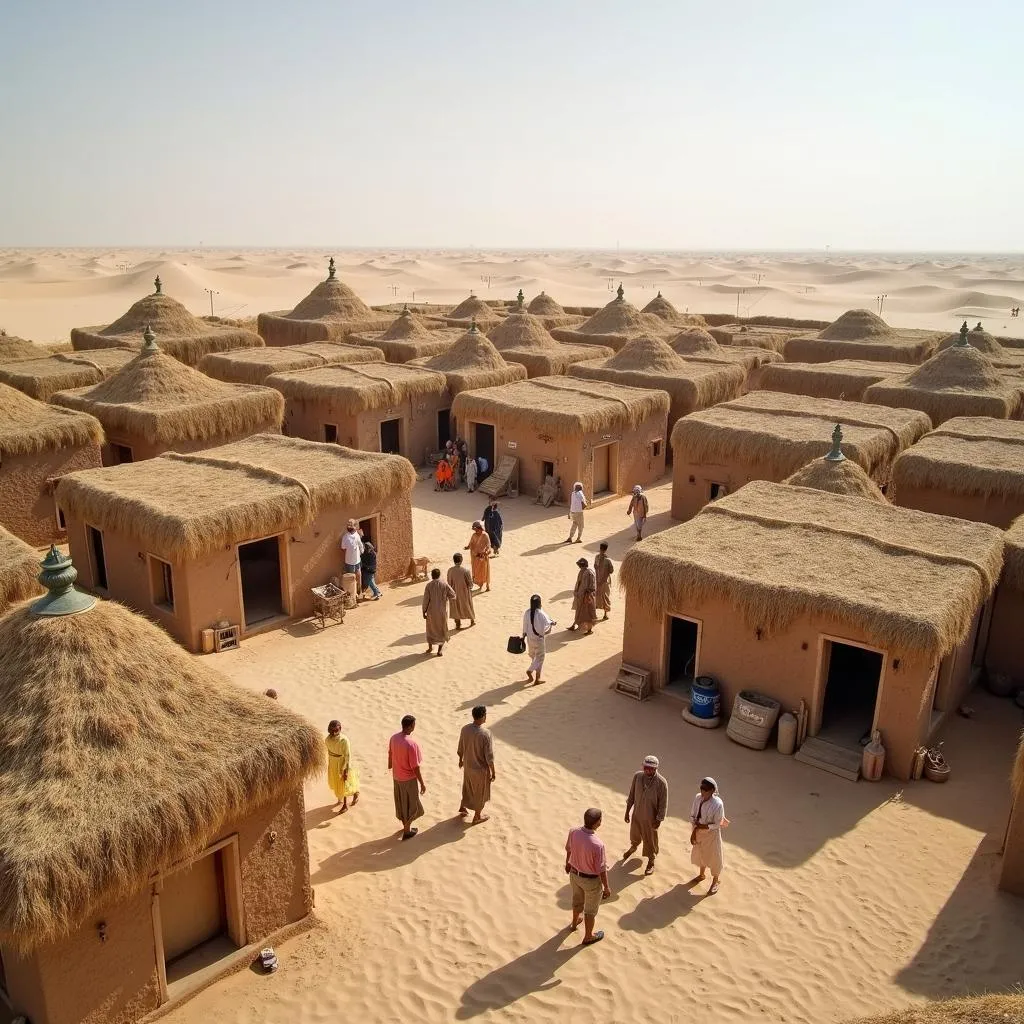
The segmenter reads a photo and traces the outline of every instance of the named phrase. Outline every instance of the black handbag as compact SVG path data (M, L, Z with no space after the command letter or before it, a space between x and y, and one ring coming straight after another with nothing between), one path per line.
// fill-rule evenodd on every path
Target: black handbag
M508 653L513 654L523 654L526 650L526 643L525 638L520 635L513 635L508 637L507 648Z

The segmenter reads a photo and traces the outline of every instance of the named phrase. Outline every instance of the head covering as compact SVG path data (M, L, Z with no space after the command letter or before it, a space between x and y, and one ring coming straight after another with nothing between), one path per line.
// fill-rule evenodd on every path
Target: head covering
M660 766L660 762L657 756L650 754L643 759L643 766L657 768Z
M641 485L637 484L633 486L632 491L633 494L639 494L643 491Z
M717 783L712 777L706 777L701 780L701 787L709 786L713 792L717 792L718 788Z
M356 528L357 524L355 519L349 519L347 523L347 528Z
M482 522L480 521L474 521L472 525L473 529L482 529Z
M576 481L573 485L573 489L582 489L583 485L581 481Z
M581 568L588 567L588 562L586 558L581 557L581 558L577 560L576 565Z

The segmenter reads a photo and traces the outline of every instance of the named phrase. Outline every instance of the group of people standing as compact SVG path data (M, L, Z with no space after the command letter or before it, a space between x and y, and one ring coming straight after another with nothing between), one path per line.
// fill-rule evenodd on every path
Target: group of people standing
M470 457L466 443L461 437L457 437L454 442L450 440L446 442L444 451L435 466L435 490L456 490L464 484L470 494L476 489L478 482L486 478L490 471L490 465L484 456Z

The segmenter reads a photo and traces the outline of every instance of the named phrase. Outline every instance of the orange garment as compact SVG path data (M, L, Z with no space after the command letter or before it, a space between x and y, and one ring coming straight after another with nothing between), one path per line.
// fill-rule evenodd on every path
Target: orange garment
M480 586L489 585L490 579L490 565L489 556L491 549L490 540L485 530L473 533L468 544L472 559L472 573L474 583Z

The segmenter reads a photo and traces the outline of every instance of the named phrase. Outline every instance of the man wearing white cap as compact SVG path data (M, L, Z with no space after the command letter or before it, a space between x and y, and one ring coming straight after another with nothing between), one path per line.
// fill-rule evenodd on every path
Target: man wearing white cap
M569 510L570 528L569 535L565 543L572 543L575 537L576 542L582 542L582 536L584 524L584 510L589 504L585 496L582 482L576 481L573 486L569 501Z
M623 855L623 861L627 861L642 843L642 856L647 858L646 875L652 874L659 849L659 828L667 813L667 782L658 770L660 765L659 759L653 754L644 757L641 770L635 773L627 799L625 821L630 824L630 847Z
M642 540L644 527L649 511L649 501L641 486L637 484L632 489L632 496L626 514L633 516L636 540Z

